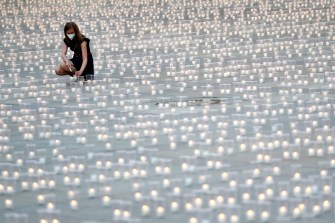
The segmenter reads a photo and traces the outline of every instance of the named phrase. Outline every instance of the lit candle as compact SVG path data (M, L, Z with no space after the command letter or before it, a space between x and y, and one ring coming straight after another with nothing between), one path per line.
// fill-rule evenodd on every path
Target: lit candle
M104 196L103 196L102 200L103 206L108 206L110 203L110 197L106 195Z
M283 206L282 205L279 209L279 215L281 216L285 216L287 213L287 207Z
M314 216L318 216L319 215L321 211L321 207L318 205L314 205L313 208L313 212Z
M159 205L156 209L156 216L161 218L162 217L164 216L165 212L165 211L164 207L160 206Z
M88 197L90 198L94 198L96 194L95 192L95 188L89 188L88 191Z
M125 220L129 219L131 215L129 211L124 211L123 213L123 217Z
M29 187L29 186L28 182L24 181L21 183L21 186L22 190L27 191ZM1 195L1 190L0 193Z
M143 206L142 204L141 210L142 216L148 216L150 213L150 207L148 205L144 204Z
M322 206L323 206L323 210L325 211L329 211L331 209L331 205L330 201L326 200L324 200Z
M171 202L170 206L171 212L175 213L176 212L179 210L179 204L177 202L173 201L174 202Z
M70 203L70 208L73 210L77 210L78 208L78 202L75 200L71 200Z
M253 221L255 218L255 214L254 210L248 210L246 213L246 217L248 221Z
M266 198L265 194L264 193L260 193L258 196L258 201L260 202L264 202Z
M264 210L261 214L261 221L266 222L268 221L270 216L269 212L265 211Z
M7 209L9 209L13 208L13 200L11 199L6 199L5 201L5 205Z
M49 211L54 210L54 206L55 207L53 203L52 202L48 202L47 207L47 208Z

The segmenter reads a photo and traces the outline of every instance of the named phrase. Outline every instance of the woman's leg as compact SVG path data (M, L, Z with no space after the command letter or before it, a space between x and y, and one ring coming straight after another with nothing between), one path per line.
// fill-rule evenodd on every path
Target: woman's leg
M72 73L70 70L66 65L65 63L61 63L55 70L55 72L56 74L61 76L65 75L69 75L74 74L74 73L76 70L77 69L73 66L71 66Z

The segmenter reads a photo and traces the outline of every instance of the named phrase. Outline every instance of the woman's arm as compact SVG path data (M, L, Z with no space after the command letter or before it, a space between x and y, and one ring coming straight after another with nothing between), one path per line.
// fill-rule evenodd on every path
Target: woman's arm
M76 75L79 76L82 74L85 69L87 65L87 43L88 42L84 41L81 43L82 59L83 60L80 70L76 72Z
M67 66L73 65L71 61L67 58L66 53L67 55L67 48L68 48L66 44L65 44L63 40L62 43L61 57L64 62Z

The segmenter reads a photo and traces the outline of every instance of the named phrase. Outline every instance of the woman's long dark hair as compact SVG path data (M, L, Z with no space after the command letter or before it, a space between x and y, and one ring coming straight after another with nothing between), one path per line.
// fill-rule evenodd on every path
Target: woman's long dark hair
M80 31L76 23L72 22L69 22L65 24L64 29L65 40L67 44L71 44L69 43L72 42L74 43L74 47L76 48L80 47L80 45L83 41L83 36ZM74 30L75 36L73 40L70 39L66 34L67 31L72 28Z

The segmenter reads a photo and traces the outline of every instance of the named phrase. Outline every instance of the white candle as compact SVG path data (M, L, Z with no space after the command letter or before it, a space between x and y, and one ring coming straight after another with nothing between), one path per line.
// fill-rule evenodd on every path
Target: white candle
M119 209L115 209L113 212L114 218L119 219L122 214L121 210Z
M195 198L194 202L197 207L200 208L202 205L202 199L198 197L196 198Z
M47 207L47 208L49 211L54 210L54 206L55 207L53 203L52 202L48 202Z
M220 223L225 223L226 221L226 215L224 213L220 213L217 217L217 221Z
M246 217L248 221L253 221L255 218L255 214L254 210L248 210L246 213Z
M318 216L319 215L321 211L321 207L318 205L314 205L313 208L313 212L314 216Z
M186 203L185 206L185 210L189 212L193 211L193 205L190 203Z
M28 191L29 186L28 182L24 181L21 183L21 186L22 190L26 191L27 189ZM1 195L1 190L0 193Z
M88 197L90 198L94 198L96 193L95 192L95 188L89 188L88 193Z
M159 217L163 217L165 213L165 211L164 207L158 206L156 209L156 216Z
M281 216L285 216L287 213L287 207L283 206L282 205L279 209L279 215Z
M148 205L144 204L143 206L142 204L141 210L142 216L148 216L150 213L150 207Z
M329 211L331 209L331 205L330 201L326 200L324 200L322 206L323 206L323 210L325 211Z
M261 214L261 221L264 222L268 221L270 216L269 212L265 211L264 210Z
M124 211L123 213L123 217L125 220L129 219L131 215L129 211Z
M73 210L77 210L78 208L78 202L75 200L71 200L70 203L70 208Z
M6 199L5 201L5 205L7 209L9 209L13 208L13 200L11 199Z
M102 202L104 206L108 206L110 203L110 197L106 195L104 197L103 195Z
M238 223L239 221L239 217L236 215L232 215L231 218L231 223Z
M172 203L171 201L170 207L172 213L173 211L173 213L178 211L179 209L179 204L177 202L173 201Z
M300 208L297 207L293 209L293 218L295 218L295 219L300 217L301 216L301 212Z

